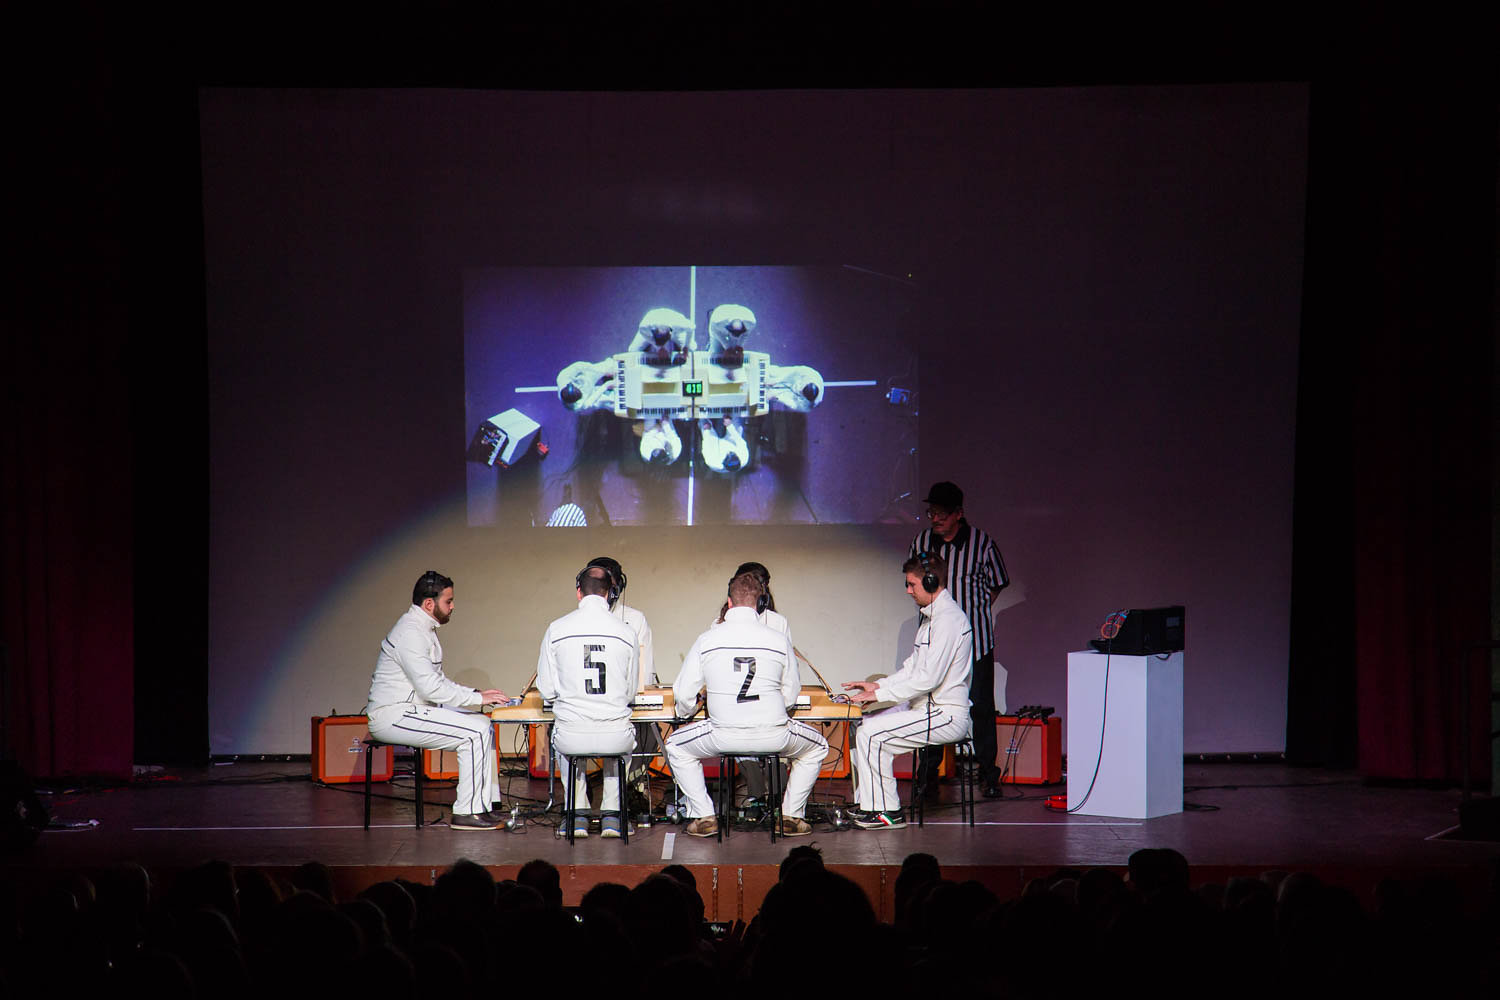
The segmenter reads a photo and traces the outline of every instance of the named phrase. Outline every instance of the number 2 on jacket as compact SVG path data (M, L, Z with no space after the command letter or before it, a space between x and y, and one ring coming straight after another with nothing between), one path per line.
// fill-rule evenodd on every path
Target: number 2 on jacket
M754 656L742 657L736 656L734 660L734 671L738 672L743 668L748 667L744 682L736 698L737 703L753 702L760 700L760 696L748 694L752 682L755 675L756 665L756 660Z

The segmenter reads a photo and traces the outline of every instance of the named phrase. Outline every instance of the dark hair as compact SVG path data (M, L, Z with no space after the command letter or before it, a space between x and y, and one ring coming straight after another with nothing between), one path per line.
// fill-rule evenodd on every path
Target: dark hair
M577 588L585 596L595 596L608 597L614 588L609 572L604 567L591 565L580 571L577 577Z
M753 561L742 563L735 571L731 580L745 574L751 574L755 576L765 596L765 610L776 611L774 598L770 589L770 572L764 565ZM729 607L727 600L721 607L717 621L722 622Z
M904 561L902 569L903 573L914 573L925 576L930 573L936 576L941 584L946 585L948 567L945 560L940 556L934 553L920 553Z
M428 598L437 599L445 589L453 587L453 580L435 571L429 570L420 577L414 586L412 597L412 604L419 606Z
M824 864L821 850L814 844L802 844L791 849L788 854L781 862L778 869L778 881L784 881L791 870L802 865L810 865L820 869L824 868Z
M627 578L620 563L607 555L589 560L585 567L600 567L608 573L612 583L612 587L617 595L626 589Z

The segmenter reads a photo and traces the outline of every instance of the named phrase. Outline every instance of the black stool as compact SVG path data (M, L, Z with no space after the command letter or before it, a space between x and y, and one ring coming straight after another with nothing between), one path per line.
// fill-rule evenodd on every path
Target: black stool
M955 763L960 790L961 820L966 818L969 826L974 826L977 779L977 754L971 737L952 742L955 754ZM919 781L914 780L912 787L912 800L910 808L916 815L919 827L924 823L924 796L919 794ZM931 752L949 744L935 744L925 748ZM914 759L914 770L920 771L920 763ZM937 780L935 767L932 780Z
M629 841L631 823L629 816L627 793L627 774L631 753L617 754L599 754L595 753L563 754L558 751L558 755L566 760L568 765L565 783L563 817L569 846L575 844L576 794L576 781L574 775L583 763L591 759L614 760L616 764L620 808L621 838L626 845Z
M375 750L387 747L403 747L407 745L386 743L369 736L364 741L366 766L365 771L364 802L364 829L368 830L370 825L373 764L373 754ZM415 790L415 828L423 827L424 794L422 753L419 747L407 747L413 753L413 767Z
M767 793L771 803L772 811L771 839L774 844L779 833L782 820L782 797L781 758L779 753L753 752L749 753L722 753L719 757L719 778L717 810L719 820L717 838L721 843L732 811L737 757L755 758L767 774Z

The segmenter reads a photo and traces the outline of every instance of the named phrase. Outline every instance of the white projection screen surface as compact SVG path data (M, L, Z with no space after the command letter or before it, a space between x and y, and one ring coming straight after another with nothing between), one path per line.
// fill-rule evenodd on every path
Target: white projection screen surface
M210 749L213 754L308 753L309 716L361 711L379 643L427 568L455 578L458 610L441 633L448 673L475 687L519 688L531 675L545 624L571 609L573 576L591 556L614 555L630 574L626 600L649 616L664 681L718 609L729 572L745 559L765 562L798 646L831 682L887 673L899 665L915 624L899 571L934 480L958 482L969 520L995 536L1014 580L995 605L998 691L1007 703L1066 706L1066 653L1083 647L1116 608L1187 607L1184 747L1190 752L1281 750L1285 739L1295 392L1307 155L1305 84L954 91L651 93L206 89L201 94L210 410ZM653 349L636 342L654 309L681 315L694 338L680 362L619 375ZM767 365L764 384L726 362L713 328L719 306L748 310L755 322L734 361ZM586 366L573 407L559 384L573 364ZM632 392L660 406L616 407L613 395Z

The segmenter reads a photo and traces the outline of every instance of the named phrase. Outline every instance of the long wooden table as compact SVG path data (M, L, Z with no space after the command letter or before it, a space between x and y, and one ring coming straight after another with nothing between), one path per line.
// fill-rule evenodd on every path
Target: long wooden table
M789 712L791 719L819 725L829 739L830 752L822 774L831 777L844 777L849 773L848 750L853 728L862 718L861 706L851 703L836 703L821 686L803 685L802 694L808 698L808 705ZM520 705L494 707L489 714L494 722L532 727L549 727L556 720L536 688L527 688ZM703 707L687 720L676 717L672 688L647 688L644 694L661 696L661 706L632 708L632 721L642 723L675 724L703 716ZM551 785L553 776L545 731L539 734L533 731L530 752L532 775L541 777L538 767L545 766L549 787L548 808L552 805Z
M830 722L857 722L862 716L860 705L835 703L821 686L805 685L801 693L809 699L808 707L794 709L789 714L792 719L803 721ZM490 717L497 722L527 725L550 724L555 720L553 714L544 703L538 690L533 687L526 690L521 704L516 706L499 706L491 710ZM647 688L644 694L662 697L662 706L632 708L631 719L637 722L681 722L676 715L672 688ZM700 708L694 717L703 714Z

